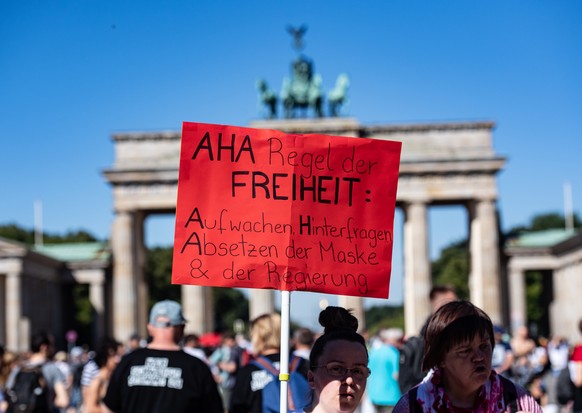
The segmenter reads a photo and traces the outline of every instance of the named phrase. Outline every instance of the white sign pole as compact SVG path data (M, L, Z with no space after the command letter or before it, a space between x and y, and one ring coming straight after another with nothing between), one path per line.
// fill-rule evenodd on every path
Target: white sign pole
M290 291L281 291L281 340L280 363L280 372L279 376L280 384L280 413L287 413L288 409L289 364L289 353L290 307Z

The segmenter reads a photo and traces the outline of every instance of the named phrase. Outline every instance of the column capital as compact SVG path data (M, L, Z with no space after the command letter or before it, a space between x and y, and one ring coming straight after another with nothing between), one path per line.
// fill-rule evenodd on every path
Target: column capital
M499 198L491 196L489 197L483 197L470 199L465 202L469 209L478 205L489 204L496 204L498 199Z
M415 198L413 199L409 199L402 201L400 201L400 204L404 210L410 207L415 206L422 205L427 207L430 202L430 200L425 198Z
M527 271L527 269L523 262L522 263L520 259L515 259L515 257L509 257L508 259L507 266L508 270L512 273L521 273Z

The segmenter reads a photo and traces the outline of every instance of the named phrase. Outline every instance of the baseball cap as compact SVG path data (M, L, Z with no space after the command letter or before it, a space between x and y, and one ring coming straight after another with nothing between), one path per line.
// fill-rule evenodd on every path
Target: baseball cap
M80 358L83 353L83 348L79 346L74 346L70 351L70 357L73 358Z
M183 325L187 322L183 315L181 305L175 301L169 300L164 300L157 303L151 308L149 322L153 327L165 327ZM161 317L168 320L157 320Z

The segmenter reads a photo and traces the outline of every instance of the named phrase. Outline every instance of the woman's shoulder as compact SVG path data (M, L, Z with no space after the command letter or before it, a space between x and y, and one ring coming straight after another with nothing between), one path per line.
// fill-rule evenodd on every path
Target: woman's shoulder
M57 364L51 361L41 364L42 373L46 380L52 383L59 381L64 381L67 379L63 373L59 368Z
M394 407L392 413L408 413L409 411L409 402L410 394L409 396L410 389L409 392L404 393Z
M251 376L251 374L255 371L260 370L260 367L255 364L254 362L254 358L253 358L246 364L239 367L236 372L237 376L238 377L242 377Z

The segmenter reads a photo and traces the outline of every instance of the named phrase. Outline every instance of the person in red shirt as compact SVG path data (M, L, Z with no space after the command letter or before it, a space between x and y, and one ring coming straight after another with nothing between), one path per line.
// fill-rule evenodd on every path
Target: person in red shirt
M576 387L582 387L582 343L580 343L574 346L572 354L570 359L571 363L571 375L572 381ZM579 330L582 334L582 318L578 325Z
M571 357L571 361L580 362L582 362L582 343L578 343L578 344L574 346L573 351ZM582 333L582 319L580 319L578 326L579 331Z

